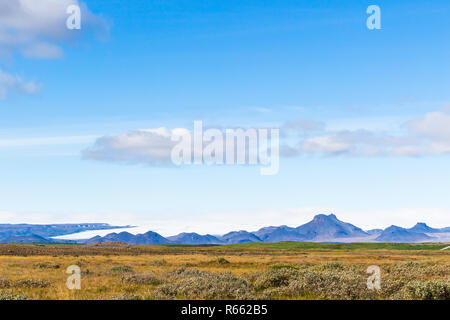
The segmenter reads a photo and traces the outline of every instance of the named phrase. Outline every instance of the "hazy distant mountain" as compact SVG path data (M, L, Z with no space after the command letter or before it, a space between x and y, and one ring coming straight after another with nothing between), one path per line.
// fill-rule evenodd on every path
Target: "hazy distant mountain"
M90 242L101 242L118 241L120 242L131 243L136 235L126 232L122 232L120 233L110 233L103 237L97 236L93 238L86 242L92 243ZM96 241L92 241L90 240L95 240Z
M135 236L127 232L123 232L119 234L113 233L103 237L96 237L88 240L89 243L111 241L119 241L131 244L161 244L168 243L191 244L230 244L256 242L302 241L341 241L348 242L355 241L402 242L413 242L430 241L435 239L425 234L439 229L431 228L420 222L414 227L408 230L400 227L392 226L384 230L380 229L376 229L365 231L349 223L341 221L333 214L326 215L320 214L314 217L312 221L295 228L286 226L272 226L262 228L255 232L249 232L244 230L231 232L222 236L202 235L195 233L182 233L178 235L166 238L155 233L151 233L152 237L139 235ZM418 232L426 229L427 232Z
M208 234L206 235L200 235L196 233L181 233L175 236L167 237L167 239L174 243L185 244L219 244L224 243L216 237Z
M305 241L305 236L299 233L297 229L286 226L282 226L276 227L270 226L272 227L266 227L252 233L264 242L270 242L291 241Z
M406 230L413 232L426 233L434 233L443 232L439 229L435 229L430 227L424 223L418 223L413 227Z
M258 242L262 242L262 240L254 234L246 231L241 230L243 231L236 231L228 233L219 238L219 239L225 243L232 244L239 243Z
M370 235L379 234L383 232L383 229L370 229L372 230L367 230L366 233L368 233Z
M0 241L2 243L50 243L54 242L53 240L46 238L40 236L35 234L30 234L32 235L13 235L1 240Z
M327 215L321 214L315 216L312 221L309 222L296 228L284 226L276 227L269 227L263 228L253 233L265 242L294 241L301 241L332 240L337 238L341 238L364 237L370 235L361 229L351 224L340 221L334 214Z
M37 235L46 238L65 235L75 233L92 230L102 230L109 229L124 228L125 227L111 226L109 224L101 223L84 223L82 224L54 224L44 225L22 224L0 224L0 241L4 240L11 236L16 236Z
M107 242L111 241L115 241L122 242L130 244L165 244L171 242L157 233L150 231L146 232L148 233L134 235L130 233L126 232L122 232L118 234L116 233L112 233L102 237L97 236L86 241L83 243Z
M349 223L341 221L333 214L318 214L311 221L298 227L278 226L264 227L255 232L249 232L244 230L230 232L222 236L202 235L195 233L182 233L166 238L152 231L142 234L134 235L128 232L111 233L103 237L97 236L90 239L76 241L82 243L122 242L129 244L165 244L169 243L186 244L229 244L253 242L305 241L348 242L422 242L427 241L446 242L450 241L450 228L435 229L428 226L424 223L418 223L413 227L408 229L392 226L384 230L376 229L365 231ZM47 242L75 242L68 240L55 240L50 237L90 230L100 230L116 228L122 228L99 223L73 224L33 225L23 224L18 225L0 224L0 243L14 242L18 243Z
M357 227L349 223L342 222L333 214L328 215L320 214L321 215L316 215L312 221L296 228L297 232L301 235L303 235L305 240L321 240L341 238L357 237L361 237L368 236L368 233Z
M424 233L408 231L407 229L396 226L391 226L383 231L375 240L379 242L414 242L427 241L433 238Z
M170 243L170 241L157 233L155 232L149 231L143 234L139 234L135 236L135 242L130 242L133 244L163 244Z

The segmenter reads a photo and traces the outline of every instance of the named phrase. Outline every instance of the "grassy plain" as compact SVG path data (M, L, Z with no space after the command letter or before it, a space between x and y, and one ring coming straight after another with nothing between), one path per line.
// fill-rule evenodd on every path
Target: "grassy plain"
M242 244L226 246L135 246L120 244L82 245L58 245L16 244L0 245L0 299L175 299L179 298L198 299L450 299L450 250L442 251L449 244L386 244L374 243L336 244L293 242ZM78 265L81 269L81 290L69 290L66 286L67 277L66 270L69 265ZM381 290L369 290L366 283L369 276L366 271L371 264L381 267Z

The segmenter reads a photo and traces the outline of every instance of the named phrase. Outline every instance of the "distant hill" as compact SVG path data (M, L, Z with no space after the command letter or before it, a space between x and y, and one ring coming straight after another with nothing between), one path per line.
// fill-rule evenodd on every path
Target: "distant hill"
M420 222L413 227L406 230L413 232L426 233L435 233L442 232L440 231L442 230L429 227L427 224Z
M349 223L342 222L333 214L328 215L320 214L314 217L313 220L296 228L286 226L274 227L266 227L254 232L263 242L295 241L310 241L331 240L341 238L366 237L370 235L361 229Z
M259 237L252 233L242 230L240 231L236 231L228 233L219 238L219 239L225 243L232 244L240 243L257 242L262 242L262 241Z
M423 233L410 231L406 229L396 226L391 226L383 231L376 239L376 241L383 242L416 242L427 241L433 238Z
M378 234L383 232L383 229L370 229L372 230L367 230L366 233L368 233L370 235Z
M253 233L264 242L270 242L291 241L302 241L306 240L305 236L299 233L297 229L286 226L275 227L266 227L261 229Z
M85 243L89 243L118 241L130 244L165 244L169 243L184 244L228 244L252 242L261 242L261 240L255 235L246 231L231 232L221 237L217 237L210 235L200 235L196 233L184 233L166 238L154 232L150 231L144 234L133 235L127 232L118 233L112 233L102 237L97 236L82 242Z
M15 236L26 236L35 235L43 237L48 238L86 231L97 230L104 230L111 229L124 228L126 227L113 226L103 223L83 223L81 224L49 224L45 225L35 224L0 224L0 242L3 242L10 237Z
M35 234L30 234L32 235L14 235L10 236L5 239L0 240L1 243L50 243L54 242L53 240L46 238L40 236Z
M349 223L342 222L333 214L328 215L320 214L321 215L316 215L312 221L296 228L297 232L301 235L307 240L330 240L338 238L361 237L368 236L368 233L357 227Z
M156 232L148 231L147 233L134 235L130 233L126 232L116 233L112 233L102 237L97 236L86 241L84 243L109 242L121 242L131 244L165 244L171 242L157 233Z
M216 237L211 235L200 235L196 233L182 233L175 236L167 237L168 240L174 243L181 244L220 244L224 242L220 240Z

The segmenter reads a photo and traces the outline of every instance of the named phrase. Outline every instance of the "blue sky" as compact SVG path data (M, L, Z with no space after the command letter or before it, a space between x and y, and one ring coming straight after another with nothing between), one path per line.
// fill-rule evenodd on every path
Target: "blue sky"
M363 227L386 227L393 223L408 226L420 220L435 226L450 226L450 201L449 196L450 154L450 7L446 1L155 1L124 1L84 1L81 30L66 30L64 7L76 0L63 0L52 8L47 0L31 5L35 16L27 17L18 6L11 5L0 18L0 222L80 222L85 221L134 224L169 235L181 230L218 233L241 228L251 229L266 225L301 225L315 214L334 212L341 218ZM194 120L202 120L207 127L285 127L287 122L299 120L324 125L320 132L298 132L285 142L299 148L296 156L281 158L279 174L261 177L257 168L249 166L215 166L155 167L146 163L124 164L117 161L96 161L82 156L83 151L93 146L98 138L106 136L119 138L137 130L163 127L192 129ZM366 9L371 3L381 7L381 30L368 30ZM0 8L18 1L0 1ZM7 41L13 34L15 41Z

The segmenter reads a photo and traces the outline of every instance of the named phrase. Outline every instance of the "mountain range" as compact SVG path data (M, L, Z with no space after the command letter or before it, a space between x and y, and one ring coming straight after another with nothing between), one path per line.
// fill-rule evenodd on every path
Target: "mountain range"
M45 225L31 224L0 224L0 243L16 243L49 242L47 243L55 242L52 237L65 235L87 231L98 230L107 230L130 227L131 226L114 226L104 223L83 223L81 224L49 224ZM56 242L74 242L72 241L63 241L59 240Z
M430 227L423 223L417 223L414 227L407 229L396 226L390 226L384 230L380 229L376 229L365 231L349 223L344 222L340 220L333 214L319 214L314 217L312 221L297 227L279 226L264 227L254 232L250 232L243 230L230 232L221 236L208 234L202 235L195 233L181 233L177 235L165 238L157 233L150 231L144 234L133 235L127 232L115 233L108 234L104 237L96 237L80 242L85 243L116 241L132 244L164 244L168 243L177 244L189 244L193 245L206 244L230 244L256 242L304 241L325 242L399 242L406 243L440 241L450 241L450 228L436 229ZM440 235L436 238L434 235Z
M280 226L273 226L265 227L253 232L243 230L230 232L223 235L202 235L195 233L181 233L175 236L165 237L153 231L135 235L128 232L110 233L103 237L99 236L83 240L58 240L53 237L91 230L101 230L123 228L130 226L117 227L106 224L73 224L51 225L29 225L25 224L17 225L6 224L0 225L0 243L78 242L86 244L108 242L121 242L131 244L151 244L158 245L165 244L214 245L259 242L302 241L325 242L398 242L403 243L426 242L445 242L450 241L450 227L440 229L432 228L421 222L408 229L397 226L391 226L385 229L374 229L366 231L351 224L340 220L333 214L318 214L311 221L298 227Z
M409 229L405 229L397 226L391 226L387 228L376 237L375 240L381 242L420 242L427 241L433 239L433 237L427 235L426 233L418 231L412 231L413 228Z
M165 238L157 233L149 231L147 233L134 235L128 232L114 233L109 234L103 237L97 236L87 240L83 243L97 243L104 242L117 241L126 243L131 244L164 244L171 243L171 241Z

